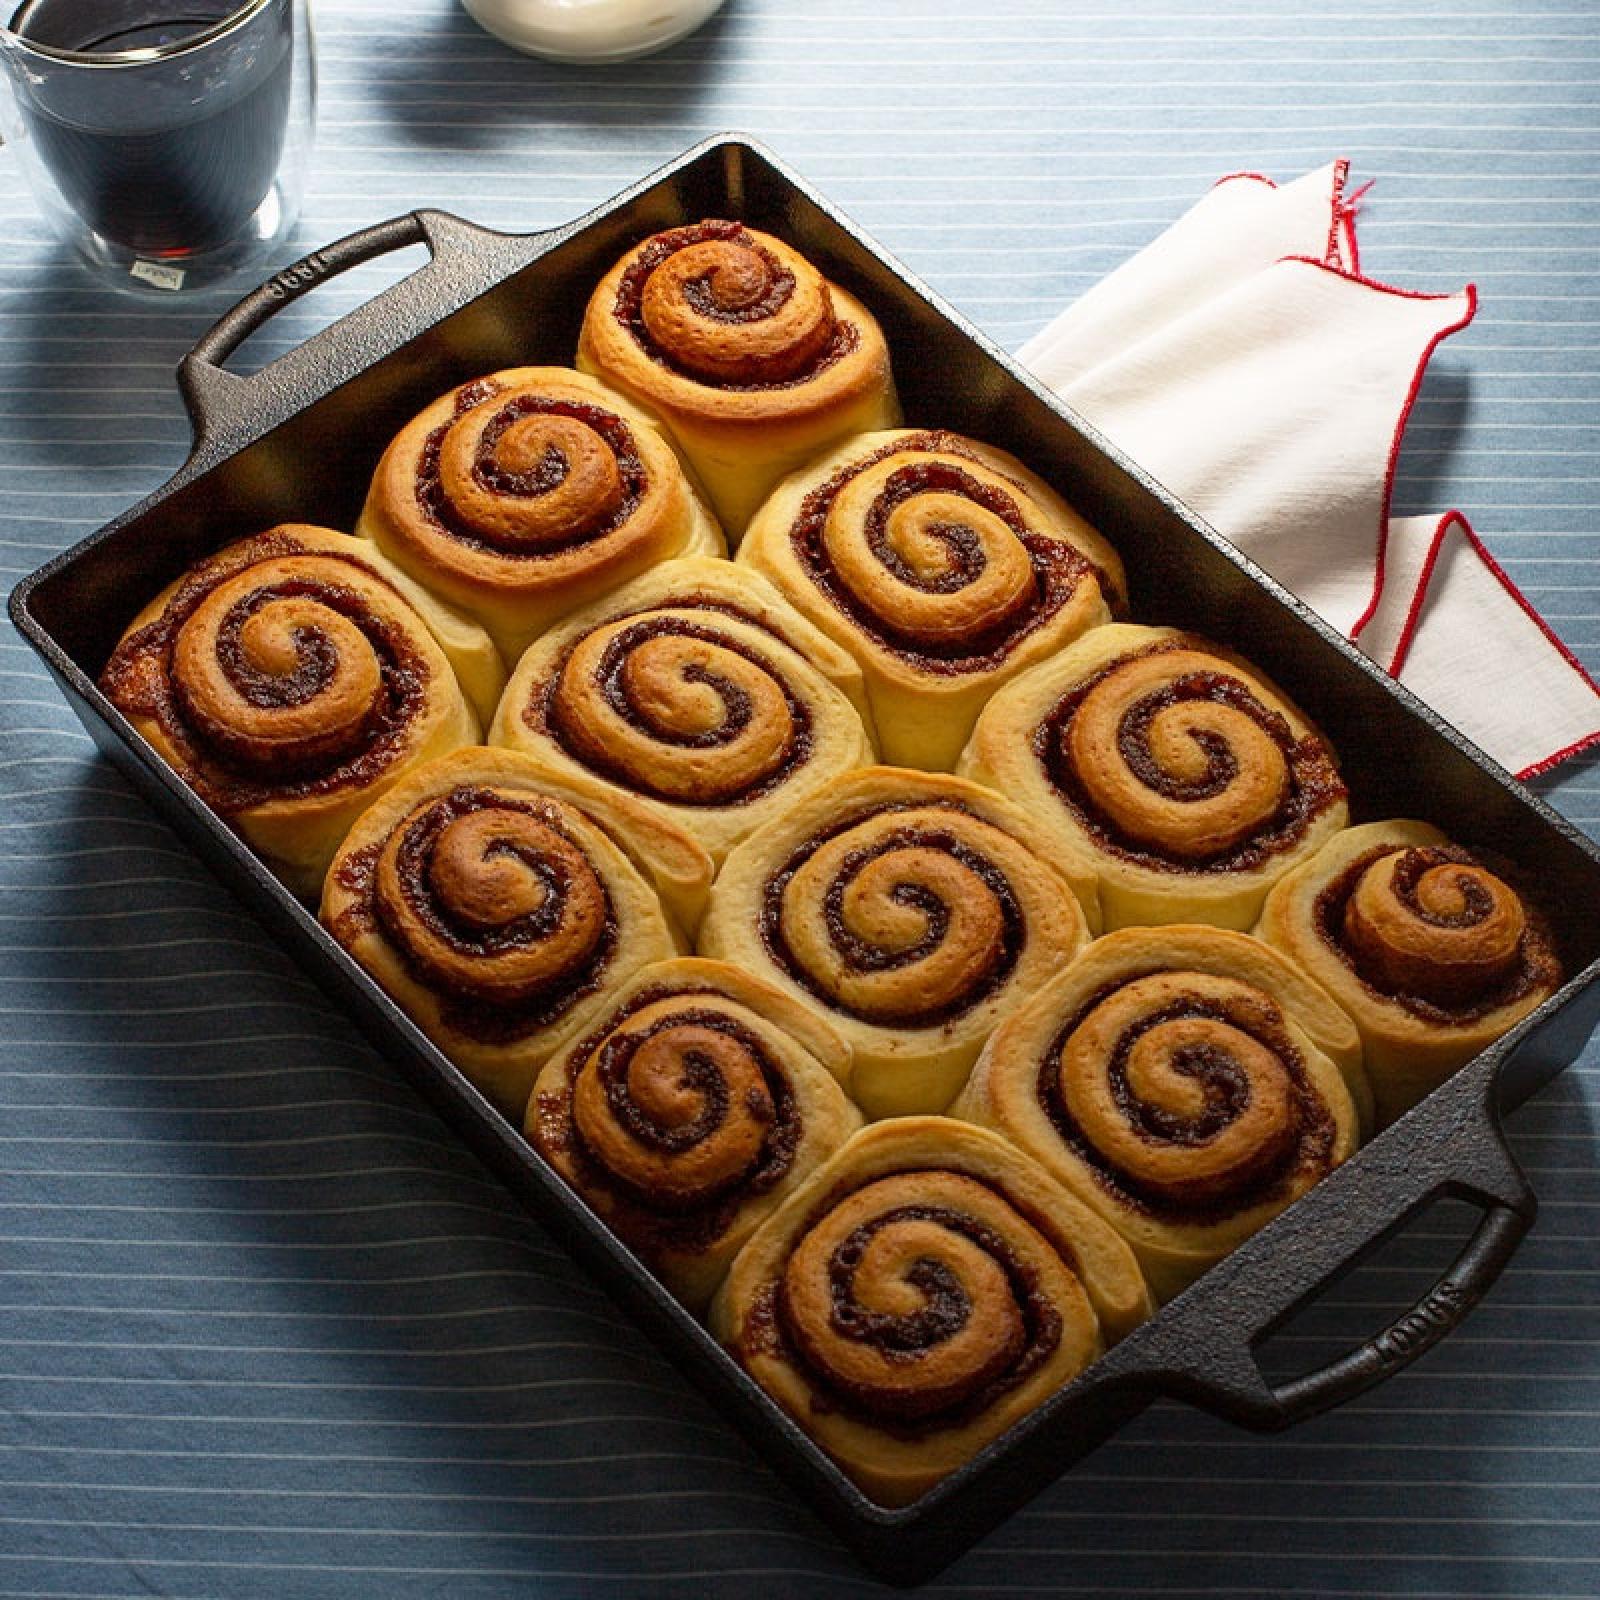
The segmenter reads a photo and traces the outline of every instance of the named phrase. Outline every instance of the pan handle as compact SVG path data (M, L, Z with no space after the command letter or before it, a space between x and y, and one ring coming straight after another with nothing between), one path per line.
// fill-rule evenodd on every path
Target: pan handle
M1237 1423L1263 1431L1285 1429L1377 1385L1427 1351L1456 1327L1494 1284L1534 1220L1538 1204L1487 1103L1493 1072L1468 1069L1369 1146L1361 1162L1335 1170L1294 1208L1217 1266L1184 1296L1190 1314L1173 1319L1154 1347L1140 1352L1139 1378L1157 1391L1190 1401ZM1381 1331L1341 1357L1301 1377L1274 1385L1261 1371L1254 1353L1273 1331L1382 1241L1398 1233L1441 1196L1468 1200L1483 1209L1482 1219L1465 1247L1431 1289Z
M379 355L388 353L540 253L553 234L508 235L484 229L444 212L420 209L365 228L311 252L274 275L228 310L197 342L178 367L178 381L191 421L195 452L226 449L274 421L320 398ZM281 309L350 267L417 244L428 246L430 261L254 375L239 375L224 368L226 357Z

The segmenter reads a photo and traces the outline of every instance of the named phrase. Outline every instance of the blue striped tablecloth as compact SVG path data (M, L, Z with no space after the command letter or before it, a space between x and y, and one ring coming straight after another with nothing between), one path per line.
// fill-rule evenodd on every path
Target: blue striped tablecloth
M218 1596L785 1596L874 1590L709 1408L545 1239L100 760L18 639L0 637L0 1594ZM1409 430L1398 510L1459 505L1592 669L1600 667L1600 462L1600 9L1581 0L1332 0L1321 6L1166 0L733 0L718 24L659 59L600 73L551 69L497 47L448 0L322 0L322 140L298 249L423 203L517 230L567 220L710 130L736 126L766 139L983 326L1011 345L1176 215L1219 173L1246 167L1291 176L1342 152L1378 184L1364 206L1364 263L1378 276L1430 288L1477 280L1484 311L1440 356ZM1284 1438L1262 1440L1171 1405L1152 1411L949 1572L936 1595L1593 1597L1600 1592L1600 1280L1594 1128L1600 1057L1594 1052L1513 1120L1544 1205L1536 1231L1491 1299L1459 1335L1382 1390ZM9 582L161 481L185 453L172 365L222 305L113 302L45 244L8 153L0 152L0 564ZM1302 1365L1373 1326L1453 1229L1440 1217L1354 1280L1285 1346ZM326 286L257 341L265 359L384 281L375 268ZM1578 823L1600 828L1600 780L1585 762L1539 785Z

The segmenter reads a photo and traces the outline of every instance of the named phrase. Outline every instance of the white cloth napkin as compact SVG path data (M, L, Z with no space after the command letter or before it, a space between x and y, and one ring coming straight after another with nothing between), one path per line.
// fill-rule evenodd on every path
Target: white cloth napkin
M1600 740L1600 691L1490 556L1461 514L1390 518L1394 471L1406 422L1434 348L1473 319L1476 293L1422 294L1378 283L1361 274L1348 163L1339 161L1283 186L1249 172L1226 177L1160 237L1096 285L1022 349L1019 358L1128 455L1507 768L1529 777Z

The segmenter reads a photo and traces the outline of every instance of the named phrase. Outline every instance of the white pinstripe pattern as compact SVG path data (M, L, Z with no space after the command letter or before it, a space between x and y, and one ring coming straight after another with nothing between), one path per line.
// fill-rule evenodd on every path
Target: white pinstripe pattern
M461 1597L860 1595L879 1592L325 1005L91 751L19 640L0 638L0 1006L9 1020L0 1065L0 1596ZM1364 204L1363 264L1379 278L1431 287L1479 282L1479 321L1441 354L1401 466L1399 512L1457 503L1593 667L1600 667L1600 464L1600 10L1567 1L1338 0L1327 10L1225 0L1213 7L910 0L734 0L714 27L653 62L582 73L520 60L478 33L449 0L322 0L323 138L301 238L308 245L420 203L525 230L565 221L709 130L736 125L767 139L974 319L1011 345L1175 216L1220 172L1246 167L1288 176L1343 152L1380 184ZM1514 1139L1545 1203L1542 1221L1496 1293L1459 1334L1383 1390L1284 1438L1260 1441L1177 1407L1150 1412L951 1571L932 1595L1586 1600L1600 1592L1600 1267L1595 1264L1597 1062L1596 1052L1516 1117ZM0 152L0 572L13 579L152 487L181 459L187 434L170 369L226 298L177 307L106 298L53 254ZM1307 1367L1368 1332L1446 1257L1459 1228L1445 1206L1360 1270L1271 1349L1272 1361ZM252 344L268 360L389 281L377 265L327 284ZM1600 778L1589 763L1540 785L1579 824L1600 831Z

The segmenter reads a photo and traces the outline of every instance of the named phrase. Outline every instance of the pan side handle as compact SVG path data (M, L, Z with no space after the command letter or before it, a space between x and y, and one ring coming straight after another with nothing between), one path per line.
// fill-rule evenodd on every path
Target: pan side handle
M1490 1100L1494 1075L1488 1058L1481 1058L1368 1146L1362 1162L1338 1169L1285 1214L1219 1264L1177 1301L1188 1311L1139 1351L1136 1382L1150 1390L1189 1401L1246 1427L1274 1431L1298 1423L1369 1389L1417 1359L1459 1325L1495 1282L1534 1220L1537 1200L1505 1142ZM1441 1197L1465 1200L1483 1211L1476 1231L1447 1270L1416 1302L1365 1342L1316 1370L1288 1381L1272 1383L1261 1371L1255 1352L1277 1328L1384 1241L1402 1232Z
M564 230L522 235L499 234L438 210L418 210L367 227L315 250L272 276L227 311L197 342L178 367L178 381L191 421L194 454L223 455L260 433L262 428L321 398L383 354L392 351L542 253ZM427 263L252 375L230 372L224 364L228 356L283 308L348 269L420 243L429 249Z

